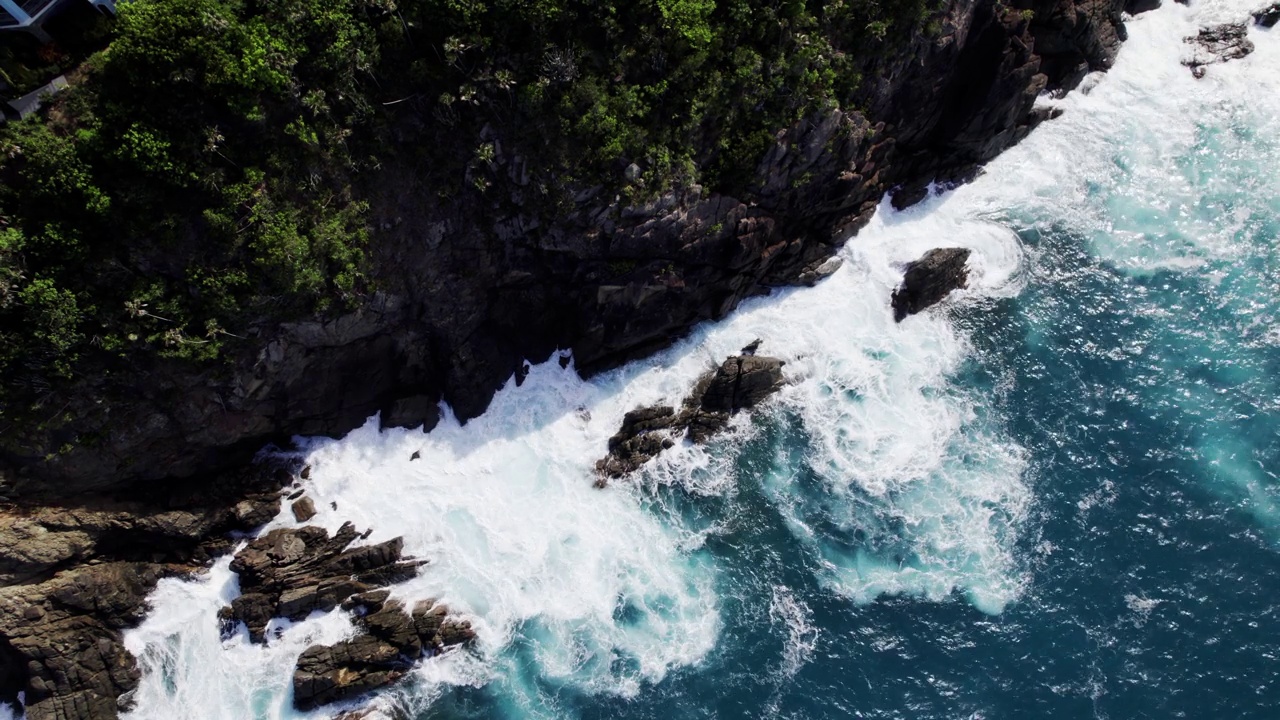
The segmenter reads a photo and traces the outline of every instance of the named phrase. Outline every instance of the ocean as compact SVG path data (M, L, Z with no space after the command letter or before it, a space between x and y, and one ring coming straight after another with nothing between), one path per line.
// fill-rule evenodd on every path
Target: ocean
M1054 103L1064 113L990 164L976 181L899 213L886 206L842 252L844 267L821 285L750 300L723 322L702 326L670 350L584 382L554 357L499 393L487 414L461 427L449 413L435 431L379 430L376 418L341 440L299 438L299 453L314 468L306 487L330 532L347 520L373 531L370 543L403 535L406 552L430 561L418 578L393 589L403 599L438 598L474 624L475 647L430 659L371 706L388 718L1280 718L1280 272L1280 32L1251 27L1256 52L1194 78L1180 62L1190 51L1182 39L1208 23L1245 20L1257 1L1199 0L1188 7L1172 3L1134 19L1115 68ZM145 673L129 718L215 720L326 718L368 702L301 714L291 708L290 672L303 648L350 635L351 620L340 610L280 627L265 647L219 636L216 613L238 590L225 557L203 579L162 581L147 620L125 637ZM592 469L627 410L657 401L678 402L702 372L758 337L762 353L786 359L787 387L704 448L680 444L631 478L596 490ZM905 264L933 247L971 248L969 287L933 309L895 325L888 300ZM268 527L295 525L287 510Z

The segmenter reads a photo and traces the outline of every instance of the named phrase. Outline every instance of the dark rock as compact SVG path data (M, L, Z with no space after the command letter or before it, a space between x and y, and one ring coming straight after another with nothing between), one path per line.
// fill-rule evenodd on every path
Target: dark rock
M932 249L919 259L907 264L902 285L893 293L891 301L896 321L900 322L909 315L917 313L939 302L953 290L967 287L968 272L965 265L970 254L970 250L963 248Z
M415 461L421 458L421 451L414 451L410 457L410 461Z
M783 361L776 358L753 356L732 356L722 364L703 394L700 406L702 410L713 412L733 412L756 405L782 385L782 372Z
M359 537L353 526L347 522L331 539L324 529L309 526L298 529L280 528L254 540L236 555L229 567L240 575L241 595L233 601L226 619L244 622L253 642L264 642L266 625L276 616L300 621L313 612L331 610L353 596L368 592L376 587L404 580L416 574L419 563L401 558L403 540L399 538L368 546L347 547Z
M292 513L296 521L301 522L305 522L313 518L317 513L314 502L310 497L303 497L292 503L291 508Z
M608 455L597 462L598 487L604 487L607 478L621 477L637 469L664 450L670 448L681 435L687 435L695 443L705 442L728 424L733 413L756 405L781 387L783 360L749 354L729 357L716 371L701 378L678 410L670 406L654 406L636 409L625 414L620 430L608 441ZM754 352L761 342L757 340L743 349Z
M355 698L396 682L411 666L411 662L403 658L397 647L369 635L359 635L354 638L340 642L332 646L313 646L304 651L297 661L292 681L295 707L305 711L333 702Z
M1185 42L1193 46L1192 55L1183 61L1197 79L1204 77L1206 65L1222 63L1245 57L1254 51L1255 45L1247 38L1248 28L1245 22L1202 28L1196 36L1184 38Z
M1264 9L1253 14L1254 21L1257 25L1268 28L1275 26L1280 20L1280 3L1276 3Z
M254 339L230 346L226 373L210 374L201 366L160 360L127 372L84 373L84 382L49 401L64 410L55 422L10 433L0 445L0 496L48 501L140 480L156 486L246 462L264 444L283 435L343 435L379 412L389 424L433 425L435 403L444 399L462 421L476 417L525 359L542 362L560 348L572 348L576 369L589 375L665 347L698 323L723 317L742 301L772 287L816 280L813 272L870 219L887 190L962 183L999 152L1024 138L1046 115L1034 111L1038 94L1073 87L1087 73L1109 67L1124 30L1119 16L1130 0L1029 0L1016 4L948 0L929 13L929 33L902 34L874 52L851 53L863 82L844 110L817 111L778 131L749 180L723 194L689 184L638 206L590 187L563 187L565 195L584 199L566 211L535 208L527 196L539 185L556 188L558 179L518 160L529 155L497 122L490 128L505 150L496 165L513 169L509 181L500 172L489 193L439 193L439 171L422 165L411 152L390 152L355 190L370 206L372 274L379 288L349 313L258 328ZM417 117L405 106L387 109L390 134L415 143Z
M438 424L440 416L437 398L429 395L413 395L408 397L401 398L392 403L380 416L380 423L382 428L422 428L424 432L429 432Z
M376 609L356 619L364 633L330 646L313 646L305 651L297 662L293 676L294 704L299 710L308 710L336 701L352 699L396 682L423 653L435 654L449 647L470 643L475 637L468 622L448 619L448 609L431 601L420 602L410 614L398 601L386 601L385 595L375 598L373 593L366 593L360 602Z
M1136 15L1158 9L1161 5L1161 0L1127 0L1125 11L1131 15Z
M244 623L253 642L265 642L265 628L274 617L300 620L317 611L328 611L338 607L356 614L361 634L332 646L311 646L298 660L293 679L296 706L304 711L335 701L353 698L397 681L424 652L436 653L448 646L469 642L474 636L468 623L448 618L448 609L433 602L421 604L410 613L382 587L415 576L420 563L402 557L403 540L398 538L366 546L350 547L351 543L364 537L348 522L331 537L322 527L278 528L250 542L233 558L230 568L239 574L241 593L220 615L224 623Z
M195 572L229 546L224 533L252 529L243 522L279 512L282 488L292 479L287 469L265 465L195 483L126 491L114 496L81 497L76 503L55 507L0 510L0 660L0 702L13 701L18 692L25 693L28 720L114 719L137 683L138 673L134 660L124 649L119 633L143 618L146 597L161 577Z
M760 339L755 339L741 349L740 354L746 356L750 356L755 354L763 341Z
M817 261L804 269L796 279L796 283L805 286L812 286L832 275L843 265L843 260L838 257L831 257Z

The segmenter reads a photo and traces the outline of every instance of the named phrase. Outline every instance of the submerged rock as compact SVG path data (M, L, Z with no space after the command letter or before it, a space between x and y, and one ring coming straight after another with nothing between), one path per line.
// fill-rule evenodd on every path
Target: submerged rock
M932 249L919 259L907 264L902 284L892 295L891 302L894 311L895 321L900 322L909 315L915 314L939 302L953 290L967 287L968 272L965 266L971 251L965 248Z
M1183 64L1190 68L1195 77L1200 78L1205 74L1205 66L1242 58L1253 52L1256 46L1247 38L1248 31L1247 23L1242 22L1214 26L1201 29L1197 35L1185 38L1184 41L1193 45L1192 56L1183 60Z
M734 413L755 406L781 387L783 361L776 358L747 354L728 357L717 370L702 377L677 412L674 407L662 405L638 408L625 414L620 430L608 440L609 454L597 462L598 486L604 486L606 478L621 477L637 469L664 450L672 447L680 437L686 435L695 443L702 443L724 428ZM743 349L753 353L759 346L758 340Z

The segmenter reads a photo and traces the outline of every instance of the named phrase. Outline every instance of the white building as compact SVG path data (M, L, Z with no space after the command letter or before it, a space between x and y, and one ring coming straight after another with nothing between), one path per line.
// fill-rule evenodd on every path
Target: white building
M0 38L4 32L18 31L27 32L43 42L51 42L50 38L43 28L44 21L51 17L58 8L68 3L81 0L0 0ZM115 14L115 0L86 0L98 10Z

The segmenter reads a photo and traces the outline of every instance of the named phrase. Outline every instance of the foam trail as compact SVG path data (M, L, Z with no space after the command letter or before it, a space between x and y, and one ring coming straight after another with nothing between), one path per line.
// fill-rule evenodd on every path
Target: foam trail
M809 660L816 647L820 632L812 623L812 613L806 604L796 598L788 588L779 585L773 587L769 611L771 620L786 627L787 635L782 654L781 672L784 678L789 678L795 675Z
M672 349L585 383L553 361L534 367L523 387L501 390L487 414L462 427L448 415L433 432L377 431L375 421L340 441L306 440L303 451L314 468L307 488L321 512L313 521L334 531L345 520L374 529L369 543L403 534L407 552L430 560L420 577L393 590L403 599L438 598L474 621L478 646L423 663L411 683L379 700L383 708L418 713L451 686L485 686L511 718L571 715L566 698L596 695L634 697L673 671L706 662L724 627L722 569L704 541L716 528L692 520L661 494L673 488L691 497L731 497L742 483L756 483L812 564L820 586L858 603L900 593L939 601L958 595L994 614L1019 598L1027 581L1014 550L1032 501L1025 454L988 414L983 392L954 383L973 351L964 330L941 308L894 324L887 302L904 264L939 244L971 248L972 282L947 303L975 306L1020 294L1040 252L1024 248L1011 227L1065 225L1116 267L1133 274L1176 271L1237 253L1252 218L1214 198L1218 172L1232 182L1231 162L1197 165L1213 153L1276 164L1275 144L1252 145L1244 131L1216 135L1209 128L1263 127L1275 138L1280 115L1280 78L1276 35L1252 30L1258 50L1249 58L1214 67L1198 84L1181 64L1183 38L1214 17L1243 18L1252 4L1232 1L1169 6L1137 19L1115 68L1089 91L1056 101L1066 112L991 164L979 181L902 213L884 208L843 252L844 267L819 287L751 300L724 323L701 327ZM154 597L155 612L127 639L145 669L134 718L310 718L291 709L287 688L292 661L310 642L330 642L352 631L345 614L335 612L288 627L265 648L217 638L216 611L235 591L225 559L203 581L165 581ZM755 338L765 339L761 352L783 357L789 384L763 412L735 419L731 434L704 447L676 446L633 482L592 489L592 468L625 412L642 404L679 401L701 373ZM780 662L797 673L812 650L807 615L792 595L760 598L789 629ZM738 460L764 427L783 432L791 443L760 472L745 471ZM1275 176L1257 172L1257 202L1275 202ZM293 523L286 512L273 525Z

